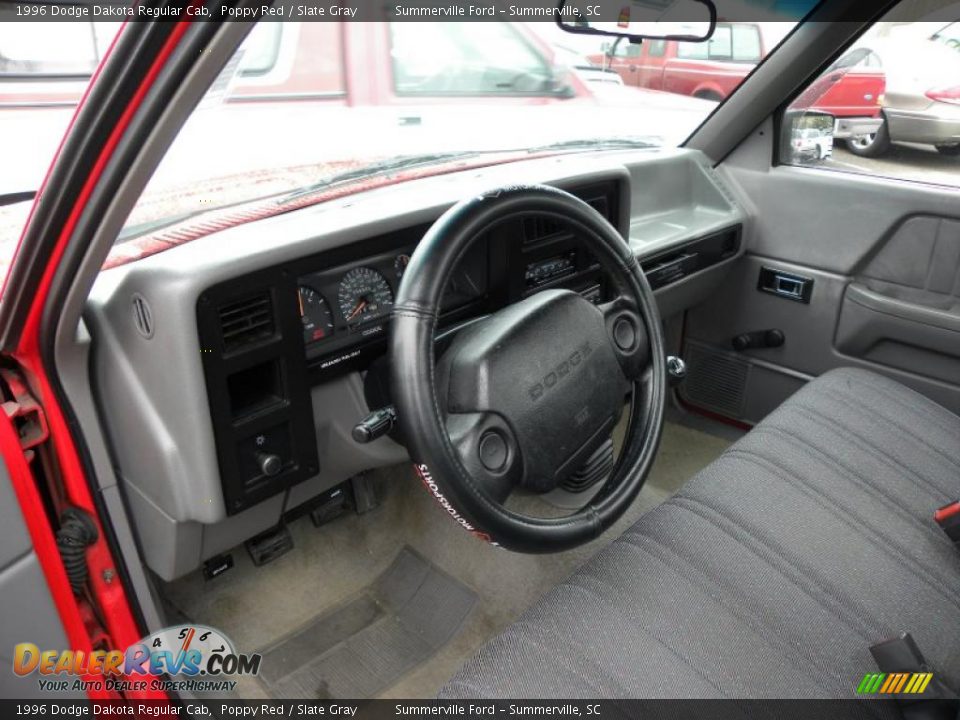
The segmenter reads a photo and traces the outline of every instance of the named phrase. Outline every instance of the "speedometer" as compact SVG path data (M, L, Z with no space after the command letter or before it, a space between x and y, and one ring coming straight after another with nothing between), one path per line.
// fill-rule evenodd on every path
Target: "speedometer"
M350 270L341 281L338 292L338 300L341 313L348 324L355 326L381 317L388 313L393 304L393 294L387 281L382 274L372 268L363 267Z

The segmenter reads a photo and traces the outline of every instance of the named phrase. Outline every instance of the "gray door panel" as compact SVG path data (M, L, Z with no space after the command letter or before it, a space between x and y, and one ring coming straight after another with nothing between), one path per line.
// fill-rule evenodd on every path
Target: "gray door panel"
M31 550L31 543L9 477L5 463L0 462L0 568L5 567Z
M5 463L0 462L0 606L4 609L0 628L0 697L17 699L44 698L64 699L85 697L83 692L44 692L39 689L37 673L20 678L12 672L15 645L26 642L33 643L41 650L69 650L65 633L25 525L19 505L16 500Z
M756 217L743 259L712 298L686 315L685 339L691 380L680 392L688 402L751 423L758 421L810 378L839 366L865 367L898 379L954 411L960 413L960 225L957 189L815 169L770 166L769 128L764 128L731 157L721 171L747 195ZM758 283L761 268L770 268L813 280L809 304L760 291ZM780 347L734 351L731 340L739 334L776 328L784 332L787 341Z
M733 180L750 200L756 213L755 231L747 249L758 254L841 274L852 274L864 267L877 252L882 242L906 220L914 216L957 218L960 192L955 188L892 180L846 172L785 166L771 167L772 150L766 141L773 132L772 128L762 136L750 138L748 144L763 147L759 153L753 148L743 148L721 166L726 177Z

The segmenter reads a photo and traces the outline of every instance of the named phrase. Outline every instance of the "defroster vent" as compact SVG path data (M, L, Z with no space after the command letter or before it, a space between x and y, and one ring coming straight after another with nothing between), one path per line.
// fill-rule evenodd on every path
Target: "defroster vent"
M219 310L219 317L224 351L229 352L268 339L274 335L275 323L270 292L265 292L222 305Z

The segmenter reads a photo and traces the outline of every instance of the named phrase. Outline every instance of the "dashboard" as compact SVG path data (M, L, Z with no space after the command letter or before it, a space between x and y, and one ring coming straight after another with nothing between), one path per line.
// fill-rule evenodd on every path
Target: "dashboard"
M699 153L678 148L651 151L556 156L411 181L231 228L99 274L83 314L92 338L91 375L124 490L148 565L162 578L172 579L278 523L292 509L305 507L359 473L405 461L406 449L387 436L362 446L351 438L351 428L371 411L390 403L387 350L392 306L410 256L431 225L454 202L494 187L520 183L546 183L568 190L593 206L630 240L666 318L706 299L741 253L751 220L737 194ZM567 228L540 216L505 221L476 239L449 282L438 323L442 330L494 312L544 288L569 288L597 303L611 297L607 281L584 242Z
M416 225L362 240L348 247L322 253L232 279L207 289L197 303L199 334L227 514L233 515L314 474L319 468L309 388L351 371L366 370L364 394L372 408L391 404L384 370L371 367L384 355L393 302L412 253L430 225ZM561 222L540 216L505 220L474 240L450 279L442 302L439 328L488 314L546 288L569 288L598 303L606 299L605 277L583 239ZM608 219L617 223L622 193L621 183L613 180L570 189Z

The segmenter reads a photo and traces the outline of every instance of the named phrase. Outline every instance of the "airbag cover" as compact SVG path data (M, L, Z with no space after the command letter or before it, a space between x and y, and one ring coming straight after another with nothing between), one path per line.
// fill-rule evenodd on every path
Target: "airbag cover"
M629 388L608 338L602 311L578 294L567 290L546 290L506 308L460 334L440 362L437 375L446 379L445 409L450 413L494 412L502 416L513 430L524 464L524 485L538 492L547 492L578 468L594 448L598 439L606 438L620 413Z

